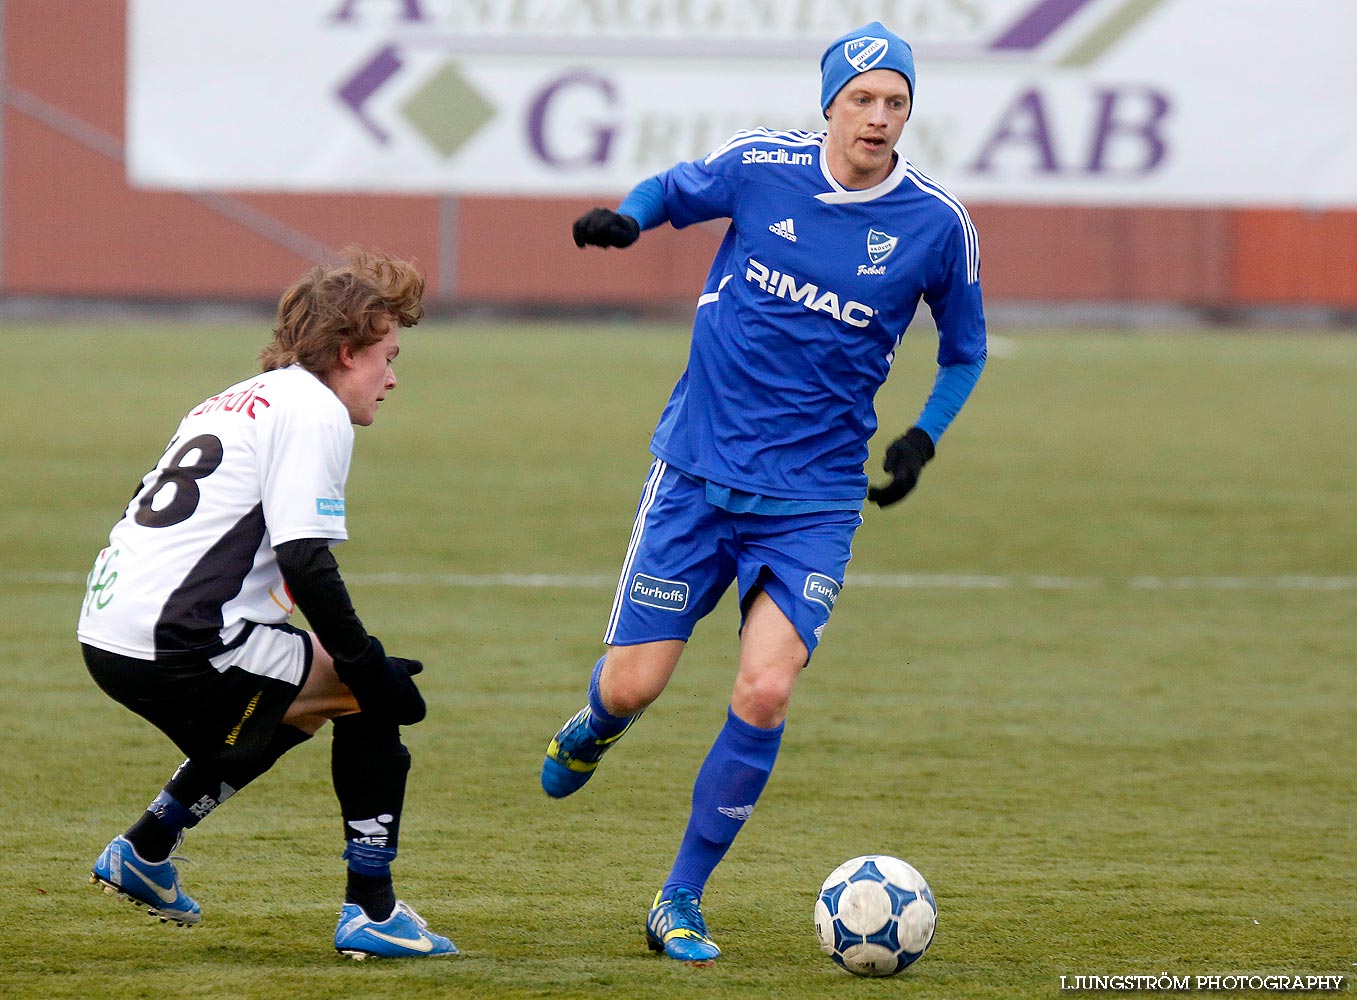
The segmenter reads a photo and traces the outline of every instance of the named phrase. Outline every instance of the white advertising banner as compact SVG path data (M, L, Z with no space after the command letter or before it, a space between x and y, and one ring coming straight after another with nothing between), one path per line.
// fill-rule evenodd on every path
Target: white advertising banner
M127 134L129 179L137 186L160 189L619 196L639 180L679 161L703 156L737 128L820 128L818 59L830 39L877 18L912 42L919 74L915 109L901 142L901 152L968 201L1039 203L1357 206L1357 0L910 0L235 0L228 4L129 0Z

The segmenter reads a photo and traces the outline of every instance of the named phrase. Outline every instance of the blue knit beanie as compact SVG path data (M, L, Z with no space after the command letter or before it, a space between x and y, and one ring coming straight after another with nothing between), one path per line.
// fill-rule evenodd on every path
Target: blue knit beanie
M857 75L875 69L895 70L908 80L911 102L915 93L915 70L912 49L906 41L890 31L878 20L848 33L831 43L821 58L822 82L821 108L824 113L842 88Z

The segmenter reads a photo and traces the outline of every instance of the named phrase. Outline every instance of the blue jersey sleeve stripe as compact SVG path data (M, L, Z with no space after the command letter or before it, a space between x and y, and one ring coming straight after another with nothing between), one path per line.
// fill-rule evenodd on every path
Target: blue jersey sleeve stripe
M931 194L950 207L962 223L967 259L967 282L973 284L979 281L979 245L978 234L968 213L962 204L944 188L911 165L906 172L919 189Z
M940 185L910 165L907 170L907 174L911 180L919 189L936 197L950 208L962 223L967 259L967 281L972 284L979 280L979 244L977 231L963 205Z
M917 188L937 198L949 207L961 222L966 251L967 271L967 283L973 284L979 281L979 245L978 234L965 208L945 189L910 165L907 169L907 175Z

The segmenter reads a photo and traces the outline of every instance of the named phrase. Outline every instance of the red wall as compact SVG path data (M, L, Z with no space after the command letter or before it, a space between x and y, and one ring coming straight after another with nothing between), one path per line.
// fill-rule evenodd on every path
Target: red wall
M226 194L209 197L129 189L123 167L125 11L123 0L4 0L5 85L0 210L0 295L11 296L274 300L282 287L314 261L316 246L372 245L421 262L434 298L448 302L580 306L689 304L696 294L721 230L704 226L644 242L627 251L625 268L609 254L577 251L569 237L570 221L592 202L566 199L464 198ZM1170 303L1207 308L1289 305L1357 308L1357 211L1093 208L969 205L982 238L986 300Z

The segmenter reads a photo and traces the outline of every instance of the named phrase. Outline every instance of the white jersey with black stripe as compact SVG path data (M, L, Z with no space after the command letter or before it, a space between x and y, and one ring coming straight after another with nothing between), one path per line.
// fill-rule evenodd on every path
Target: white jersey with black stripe
M294 610L274 555L274 545L302 538L346 539L345 492L354 434L345 405L321 380L297 365L251 377L217 393L189 411L154 468L143 479L91 571L77 629L81 642L128 656L172 662L206 659L244 640L251 623L279 623Z

